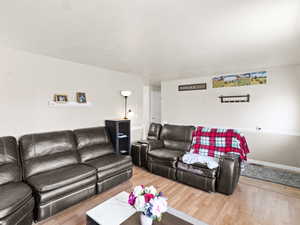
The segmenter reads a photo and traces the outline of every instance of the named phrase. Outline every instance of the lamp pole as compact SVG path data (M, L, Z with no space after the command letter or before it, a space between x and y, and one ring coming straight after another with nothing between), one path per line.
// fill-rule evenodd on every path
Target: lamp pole
M128 119L127 116L127 100L128 96L124 96L125 100L125 115L124 119L127 120Z
M125 112L124 115L125 113L124 118L126 121L128 119L127 116L127 100L128 96L130 96L132 92L129 90L123 90L125 91L121 91L121 94L125 99L124 98L125 102L124 100L125 106Z

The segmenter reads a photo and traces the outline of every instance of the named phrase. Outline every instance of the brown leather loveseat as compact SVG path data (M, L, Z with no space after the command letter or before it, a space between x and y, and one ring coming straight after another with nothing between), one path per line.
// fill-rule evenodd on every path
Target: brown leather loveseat
M209 192L214 192L216 191L228 195L233 193L240 177L240 161L238 156L233 154L227 154L219 157L219 167L214 169L209 169L206 164L197 163L191 164L187 164L182 161L182 157L188 150L189 152L192 142L192 133L195 127L191 126L186 126L165 124L162 128L159 140L146 142L139 145L134 145L133 148L140 148L142 152L146 152L147 156L147 167L150 172L184 183Z

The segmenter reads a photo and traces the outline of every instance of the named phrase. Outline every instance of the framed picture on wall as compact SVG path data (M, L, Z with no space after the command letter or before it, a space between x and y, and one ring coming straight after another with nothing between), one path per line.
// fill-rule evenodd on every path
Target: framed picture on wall
M77 102L80 103L87 103L86 94L83 92L77 92L76 94L77 98Z
M58 103L64 103L68 102L68 96L67 95L59 94L55 94L54 97L54 101Z
M213 80L213 88L232 87L242 86L253 85L257 85L266 84L267 82L267 71L261 71L257 72L252 72L241 74L222 75L222 76L213 77L212 82Z

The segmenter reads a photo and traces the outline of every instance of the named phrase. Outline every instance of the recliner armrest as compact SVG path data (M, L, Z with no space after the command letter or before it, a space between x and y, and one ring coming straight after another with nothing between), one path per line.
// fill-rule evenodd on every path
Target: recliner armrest
M240 164L241 164L239 156L235 154L229 153L222 156L221 157L219 163L219 171L217 179L217 192L218 192L229 195L233 193L236 187L239 180L240 174Z
M163 141L159 140L149 140L146 142L142 143L142 144L141 148L145 151L147 152L152 151L156 149L159 149L164 147Z
M137 143L142 144L149 144L149 140L141 140L137 141Z

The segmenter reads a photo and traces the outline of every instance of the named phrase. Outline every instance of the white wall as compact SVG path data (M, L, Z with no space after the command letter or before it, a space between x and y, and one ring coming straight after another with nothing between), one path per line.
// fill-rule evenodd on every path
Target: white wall
M166 81L162 82L162 121L166 123L185 124L202 125L216 127L239 128L245 133L251 152L248 158L293 166L300 167L300 79L300 65L265 69L268 71L268 80L266 85L261 85L227 88L212 88L212 77L201 77L193 79ZM221 104L218 96L223 95L239 95L242 94L251 94L250 103ZM184 84L197 83L200 82L207 82L209 88L204 91L194 91L178 92L178 84ZM262 127L262 132L256 131L256 127Z
M56 130L82 128L86 127L104 125L104 120L122 118L124 111L124 99L120 94L120 90L132 90L133 94L128 98L128 107L133 110L134 114L132 119L133 139L141 138L143 122L142 118L143 88L143 83L142 79L136 76L86 65L74 63L58 59L0 47L0 136L9 135L18 136L33 132L42 132ZM53 99L53 95L57 93L62 94L68 94L70 100L75 101L75 94L77 91L86 92L87 98L92 104L90 107L48 107L48 101Z

